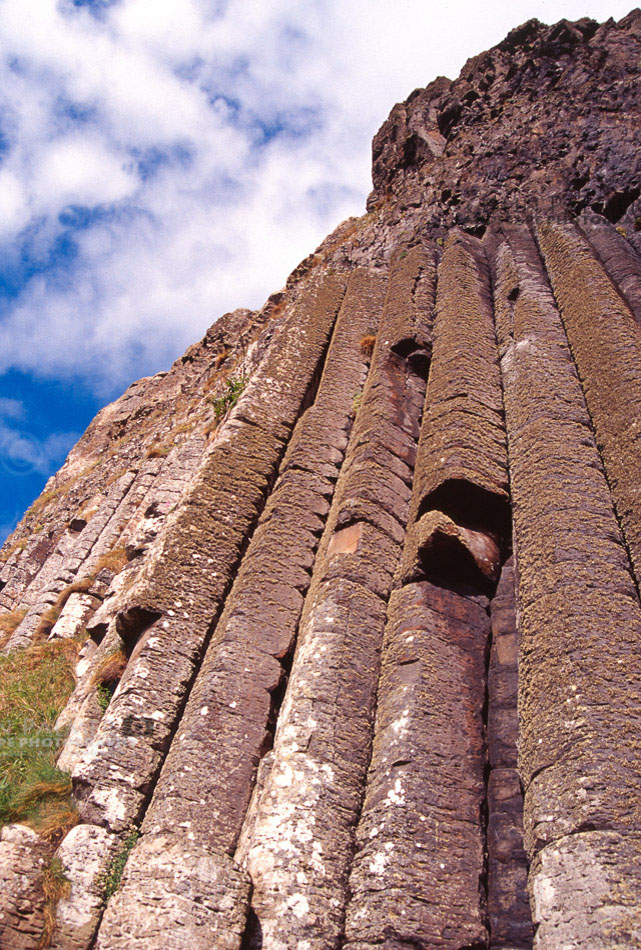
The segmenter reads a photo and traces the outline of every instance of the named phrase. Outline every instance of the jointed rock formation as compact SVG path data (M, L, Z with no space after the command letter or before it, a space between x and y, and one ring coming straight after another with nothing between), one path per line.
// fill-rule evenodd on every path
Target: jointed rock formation
M618 22L528 23L466 65L458 81L439 79L395 108L374 140L374 187L365 216L344 222L257 313L239 310L223 318L166 373L142 380L100 413L3 549L0 591L6 657L39 656L40 643L76 650L75 686L56 723L65 736L57 765L70 775L77 824L49 832L14 821L3 828L0 843L0 948L207 950L334 950L623 948L641 946L641 113L641 11Z

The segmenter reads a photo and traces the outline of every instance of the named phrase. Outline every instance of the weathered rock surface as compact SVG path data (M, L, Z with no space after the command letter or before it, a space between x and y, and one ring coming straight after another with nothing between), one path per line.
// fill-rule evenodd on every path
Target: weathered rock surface
M120 844L116 837L100 827L80 824L71 830L56 852L61 864L63 873L69 884L69 894L58 901L56 912L57 925L51 944L53 950L78 950L89 945L93 939L102 911L104 891L104 878Z
M48 846L30 829L21 825L7 825L2 830L0 837L0 946L7 949L24 950L37 947L43 930L45 898L42 889L42 877L48 858Z
M251 886L250 877L226 854L216 854L180 839L176 842L171 835L145 836L135 848L126 866L122 890L114 895L108 905L96 945L96 950L138 947L144 950L161 947L170 950L209 950L213 948L232 950L239 947L246 924L247 907Z
M641 12L617 22L525 23L494 49L469 61L457 81L440 78L395 107L373 142L374 189L365 216L341 224L258 312L228 313L167 372L139 382L100 413L3 548L0 587L5 654L45 640L61 648L86 637L75 668L75 687L57 722L67 733L57 764L73 776L73 799L81 818L54 853L70 885L55 907L45 902L43 876L55 849L27 826L6 825L0 841L0 950L36 950L53 911L55 950L215 950L528 950L634 948L641 944L641 163Z

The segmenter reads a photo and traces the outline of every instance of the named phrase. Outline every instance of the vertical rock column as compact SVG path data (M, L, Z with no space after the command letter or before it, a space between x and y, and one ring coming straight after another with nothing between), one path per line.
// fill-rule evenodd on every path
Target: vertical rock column
M537 228L537 236L580 378L618 516L631 554L637 585L641 584L641 481L638 474L641 469L641 331L631 311L617 291L608 275L574 226L542 224Z
M82 818L119 833L141 817L185 701L187 692L202 656L202 651L274 479L286 442L316 383L344 289L344 277L329 277L310 288L304 302L286 321L275 347L271 348L203 463L198 475L149 556L116 621L124 640L135 647L124 675L83 761L73 772L74 788Z
M42 890L42 876L49 860L50 850L48 844L29 828L23 825L5 825L0 833L0 947L7 950L35 950L39 945L44 926L44 896Z
M306 601L290 681L276 731L273 752L266 758L263 773L237 852L251 874L253 921L247 935L246 946L307 950L339 947L342 937L348 873L353 851L353 829L357 820L368 761L386 603L404 536L425 382L407 359L393 352L398 303L411 310L415 304L416 269L400 281L394 266L373 360ZM431 321L432 256L422 248L414 253L425 263L420 280L427 282L422 300L428 304L415 318L424 339Z
M486 658L490 628L486 592L496 584L501 556L499 547L507 502L505 436L502 423L502 397L487 264L480 243L456 235L448 243L439 270L433 352L411 504L414 520L408 529L399 578L400 588L391 595L383 653L372 758L357 836L357 851L350 879L351 901L347 912L345 947L358 950L383 946L452 948L487 946L484 876L485 745Z
M442 511L462 526L482 531L496 539L509 529L509 500L503 404L489 272L484 250L479 241L455 232L448 240L439 271L433 358L421 435L413 501L413 515L417 518L431 510Z
M18 545L8 557L0 569L0 608L10 611L18 607L27 589L32 583L50 556L54 553L60 537L38 534L33 536L27 541L26 546Z
M503 566L496 594L490 605L492 639L488 672L487 723L488 764L487 793L487 861L488 918L491 950L527 948L532 947L533 931L527 888L528 865L523 843L523 798L517 766L518 719L517 704L518 680L518 631L516 617L514 565L511 557Z
M605 219L598 221L592 215L588 218L580 218L579 222L581 230L596 252L608 275L620 291L631 310L638 324L641 324L641 260L623 235Z
M479 889L484 872L484 844L480 813L485 799L483 710L485 695L485 654L489 628L485 597L468 597L426 581L407 584L393 593L390 602L383 655L373 753L364 805L357 833L357 852L350 880L351 901L347 912L345 948L367 950L382 946L452 948L486 946L483 897Z
M529 888L538 950L566 947L610 948L635 944L641 939L641 842L639 837L641 760L639 692L641 685L641 610L581 388L558 312L535 247L527 231L512 230L498 254L496 303L505 393L518 580L520 643L519 674L520 755L519 767L525 790L524 820L526 849L531 862Z
M236 945L244 928L246 902L235 886L240 873L227 856L233 854L244 818L258 762L270 744L280 693L284 690L288 665L315 555L345 451L352 422L352 403L366 376L368 359L360 347L361 339L375 331L385 294L385 276L357 269L351 276L329 349L316 399L297 425L284 458L277 483L268 500L208 648L142 826L142 836L129 861L121 890L111 901L100 929L99 948L126 948L135 940L136 946L161 949L175 942L194 949ZM198 874L185 892L180 866L193 863L212 868L211 878ZM150 883L159 853L167 850L174 856L175 868L166 867L155 883ZM227 900L233 913L224 918L219 909ZM220 867L229 867L229 873L214 873Z
M25 649L32 641L43 613L56 602L58 596L68 584L78 579L77 573L94 550L101 536L107 531L115 515L126 500L136 479L135 472L126 472L114 483L96 516L79 535L67 531L23 597L22 602L29 608L25 616L8 641L3 651L7 654L17 649ZM88 577L93 563L82 574Z

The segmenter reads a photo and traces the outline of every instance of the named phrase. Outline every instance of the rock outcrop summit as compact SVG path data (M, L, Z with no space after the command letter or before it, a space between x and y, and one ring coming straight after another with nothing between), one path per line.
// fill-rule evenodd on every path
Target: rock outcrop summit
M469 61L456 81L439 78L395 107L373 141L373 189L364 216L343 222L257 312L238 310L223 317L166 372L139 381L98 415L1 550L0 666L11 709L0 702L0 950L338 950L554 950L641 947L641 13L637 9L619 22L525 23L490 51Z

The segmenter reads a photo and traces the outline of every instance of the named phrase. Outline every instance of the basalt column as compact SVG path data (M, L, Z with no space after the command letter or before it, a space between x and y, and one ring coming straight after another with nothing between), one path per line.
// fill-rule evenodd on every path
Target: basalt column
M282 350L270 355L249 384L235 414L209 453L163 540L132 589L116 623L133 653L117 692L82 763L73 771L74 787L83 819L119 832L140 818L184 703L186 690L196 671L213 620L220 609L250 534L265 502L289 436L314 387L344 290L345 277L333 277L312 289L303 309L293 313L284 327Z
M639 695L641 684L641 609L583 394L558 312L535 245L526 229L512 229L498 254L496 299L506 406L516 551L520 637L519 681L520 749L519 767L525 790L525 844L531 864L529 884L538 950L566 947L610 948L635 944L641 939L638 898L641 883ZM598 322L593 327L595 346L606 346L601 336L606 330Z
M608 222L593 215L581 217L578 222L580 229L594 249L605 270L620 292L639 325L641 322L641 259L620 231Z
M345 946L353 950L371 950L379 946L452 948L487 946L485 875L486 662L490 631L487 596L495 588L506 538L507 481L501 386L487 262L480 242L455 234L447 245L439 268L433 352L412 495L412 515L395 590L390 599L378 696L374 743L365 799L357 833L357 851L350 880L351 901L347 914Z
M252 876L252 918L245 945L253 948L326 950L340 946L353 841L368 760L387 598L402 547L410 497L410 488L425 388L426 348L432 316L433 255L419 245L398 255L393 267L371 370L358 413L305 606L290 680L275 736L239 846L238 856ZM403 356L394 347L403 340Z
M496 593L490 604L491 644L488 670L487 721L487 809L486 813L487 885L487 914L491 950L502 948L525 950L532 946L533 930L527 890L528 863L523 844L523 797L517 765L518 725L517 697L518 689L518 629L515 598L515 571L511 556L503 567Z
M125 672L95 736L73 773L74 790L84 824L73 830L74 840L83 835L82 860L65 864L76 906L67 908L72 916L82 907L84 932L90 940L101 910L98 874L121 837L142 817L212 629L272 485L295 422L315 395L331 332L344 294L346 276L329 274L308 283L304 300L283 320L278 356L271 350L259 366L231 417L225 422L173 516L169 515L162 535L121 604L114 621L117 638L128 658ZM153 854L148 880L160 879L167 866L177 875L186 893L195 892L236 869L222 860L203 867L194 856L183 861L180 849ZM211 916L242 932L249 882L241 872L228 875L232 881L226 905L219 907L215 893L193 921L196 928ZM85 945L74 937L61 936L60 950ZM85 867L95 869L91 882L86 881ZM73 858L73 848L63 852Z
M231 860L249 801L258 762L269 747L295 641L298 622L315 555L352 426L354 394L361 391L369 358L359 343L375 331L384 298L385 276L358 270L351 276L335 329L315 401L301 419L291 439L276 484L256 530L211 641L157 785L142 828L143 835L129 861L122 889L110 904L98 937L99 948L127 948L133 940L146 949L188 945L190 949L238 946L245 921L247 895L235 883L241 873ZM187 890L182 870L185 864L211 870L193 876Z
M641 469L641 330L627 304L575 226L542 223L537 229L537 236L585 394L585 398L625 539L629 547L638 586L641 581L641 485L638 474Z

